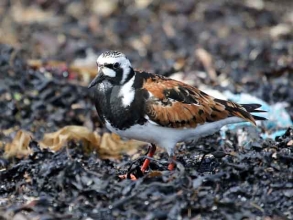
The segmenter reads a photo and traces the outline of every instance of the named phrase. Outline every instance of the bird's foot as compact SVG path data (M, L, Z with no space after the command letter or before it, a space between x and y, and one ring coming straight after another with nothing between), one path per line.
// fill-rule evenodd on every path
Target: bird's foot
M150 158L152 158L156 150L156 146L153 144L151 144L148 150L147 158L145 159L143 164L141 168L139 169L138 165L134 168L132 168L132 164L128 170L127 174L121 175L119 175L119 178L122 179L127 179L136 180L144 175L145 171L148 169L150 162ZM177 157L174 156L170 157L170 162L168 166L168 170L171 171L173 171L176 165L176 158Z
M136 167L132 168L132 165L131 165L126 174L122 175L119 175L119 177L121 180L126 179L136 180L144 175L144 171L143 173L140 168L138 167L140 166L134 166Z
M174 162L170 162L172 163L169 163L168 168L169 171L173 171L175 167L176 166Z
M121 180L126 179L130 179L134 181L138 179L134 174L125 174L123 175L119 175L119 177Z
M170 161L168 166L168 170L171 171L173 171L176 165L176 156L172 156L174 157L170 157Z
M153 144L152 143L149 147L147 152L147 156L148 158L145 159L143 164L141 168L139 169L136 165L136 168L132 169L130 165L130 167L127 173L128 174L120 175L119 174L119 178L122 179L127 179L136 180L141 177L142 177L145 172L149 166L150 160L149 158L152 158L154 155L156 150L156 146Z

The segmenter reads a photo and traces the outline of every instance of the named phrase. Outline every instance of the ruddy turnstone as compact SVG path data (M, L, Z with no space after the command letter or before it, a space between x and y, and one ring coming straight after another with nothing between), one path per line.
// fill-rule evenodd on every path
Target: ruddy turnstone
M262 105L256 104L240 104L215 98L196 88L179 81L174 80L163 76L141 71L135 71L130 62L123 53L115 51L106 51L97 58L98 74L89 85L88 88L94 87L95 97L95 106L99 116L100 121L111 131L123 137L140 140L151 143L151 147L148 156L153 157L157 145L165 149L172 160L174 161L174 150L177 143L191 139L197 139L214 133L220 129L223 125L248 121L255 125L255 120L264 120L265 118L252 115L251 112L263 112L257 109ZM151 160L146 159L141 168L142 173L146 170ZM168 169L170 170L174 169L174 162L170 162Z

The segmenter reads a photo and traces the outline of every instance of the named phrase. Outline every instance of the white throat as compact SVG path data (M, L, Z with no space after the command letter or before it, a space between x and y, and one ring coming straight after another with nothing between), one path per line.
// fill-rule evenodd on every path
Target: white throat
M134 82L135 78L135 73L130 80L122 86L118 95L118 96L122 98L122 103L124 107L130 106L130 105L134 99L135 93L135 91L133 87Z

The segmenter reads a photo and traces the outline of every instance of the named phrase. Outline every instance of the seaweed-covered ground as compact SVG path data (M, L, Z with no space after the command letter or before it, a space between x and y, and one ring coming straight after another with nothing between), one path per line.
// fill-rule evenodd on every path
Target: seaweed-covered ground
M222 92L228 90L235 94L246 93L265 101L271 106L280 102L292 121L293 112L293 1L251 1L157 1L147 0L125 1L99 1L37 0L13 1L5 0L0 2L0 180L0 219L187 219L293 219L293 128L286 125L262 123L257 128L251 127L230 130L201 139L197 142L183 143L178 146L178 161L176 170L172 172L167 171L167 154L158 150L147 174L135 181L118 179L118 175L137 171L147 150L146 146L134 150L128 142L123 142L124 153L115 156L109 153L118 141L109 138L94 149L90 145L100 137L109 137L106 130L99 125L90 92L87 87L91 77L96 73L95 60L101 52L111 49L123 51L132 62L134 67L177 78L195 86L216 89ZM73 125L88 130L89 140L68 140L53 151L49 143L42 140L47 134ZM279 130L285 130L281 135L262 139L261 134L269 135ZM284 115L278 115L281 122ZM54 138L62 139L61 135Z

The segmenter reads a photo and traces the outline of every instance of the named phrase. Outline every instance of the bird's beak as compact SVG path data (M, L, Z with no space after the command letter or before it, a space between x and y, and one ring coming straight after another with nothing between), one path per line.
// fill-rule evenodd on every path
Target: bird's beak
M104 75L101 69L102 69L101 67L100 70L99 70L97 75L91 82L88 87L88 89L89 89L99 83L103 81L104 79Z

